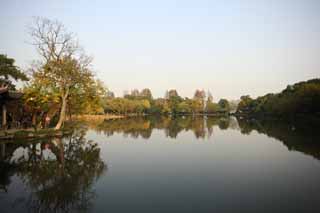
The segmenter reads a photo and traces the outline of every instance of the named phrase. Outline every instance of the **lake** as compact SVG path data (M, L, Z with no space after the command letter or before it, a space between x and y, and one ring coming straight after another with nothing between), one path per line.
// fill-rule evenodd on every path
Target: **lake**
M141 117L95 122L79 122L75 132L70 136L39 141L0 142L0 212L152 212L320 212L320 132L317 123L306 121L293 122L248 120L231 117L216 118L212 117Z

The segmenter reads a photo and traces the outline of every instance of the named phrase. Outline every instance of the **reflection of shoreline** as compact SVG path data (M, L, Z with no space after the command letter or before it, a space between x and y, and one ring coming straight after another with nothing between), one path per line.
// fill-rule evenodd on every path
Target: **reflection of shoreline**
M0 188L6 193L15 193L8 191L12 178L15 174L25 185L28 193L23 194L12 194L17 197L12 202L18 202L20 205L14 205L10 211L14 211L18 208L27 209L32 212L34 211L57 212L84 210L88 210L95 195L92 186L105 171L106 167L100 156L100 149L95 142L85 140L85 131L78 131L73 135L62 139L60 138L44 141L39 141L35 143L13 143L1 144L0 169Z
M72 116L71 120L88 121L101 121L105 120L120 119L127 117L123 115L108 114L104 114L106 115L72 115ZM69 117L68 119L70 119Z
M258 133L263 134L276 139L280 141L290 150L295 150L314 157L317 159L320 159L320 133L318 129L318 120L303 119L287 121L281 120L261 120L242 118L241 120L239 117L238 121L240 129L243 134L250 134L252 130L256 130Z
M196 138L203 138L212 136L213 127L216 126L223 130L224 129L232 128L236 129L238 126L235 118L231 117L216 117L194 116L176 116L178 117L160 116L156 117L152 116L146 116L142 117L131 117L120 119L103 121L99 125L90 123L89 126L96 131L103 134L110 136L116 133L121 133L126 136L130 136L134 138L140 137L145 138L150 138L152 133L153 129L157 129L164 130L167 137L176 138L180 132L185 131L192 131Z
M155 129L164 131L167 137L172 138L178 137L179 133L183 131L192 131L196 138L209 138L213 136L214 127L218 127L220 130L231 129L235 129L241 131L242 134L250 134L251 130L256 130L258 133L267 135L281 141L290 150L296 150L320 159L320 143L317 142L320 138L320 132L317 131L318 121L307 119L296 121L266 120L260 120L230 117L190 116L167 117L161 116L157 117L151 116L145 116L141 117L132 117L106 121L99 124L94 123L88 126L101 134L104 134L108 136L115 134L121 134L135 138L141 137L146 139L151 137L152 131Z

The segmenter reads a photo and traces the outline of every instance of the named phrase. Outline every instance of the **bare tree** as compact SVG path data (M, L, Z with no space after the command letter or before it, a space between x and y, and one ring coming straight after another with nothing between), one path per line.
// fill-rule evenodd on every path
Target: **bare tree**
M53 60L59 60L62 58L67 56L70 57L74 56L80 52L81 50L80 46L79 46L74 34L67 31L63 24L55 20L53 21L45 18L38 17L34 18L34 23L29 29L29 33L32 38L31 44L35 46L39 54L44 58L46 62Z
M33 40L32 43L36 48L42 59L40 63L41 65L39 69L34 70L33 75L37 82L51 89L58 91L61 101L61 107L59 119L55 129L60 129L65 120L67 101L72 89L77 89L86 87L87 84L93 80L93 75L90 69L90 66L92 59L85 54L78 44L74 34L67 31L65 27L60 22L51 20L44 18L35 18L34 23L29 29L30 34Z

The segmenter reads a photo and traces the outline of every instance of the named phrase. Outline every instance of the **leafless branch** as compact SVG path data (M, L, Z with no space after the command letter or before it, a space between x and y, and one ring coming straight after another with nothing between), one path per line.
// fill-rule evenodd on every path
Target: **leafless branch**
M59 60L63 57L71 57L75 55L82 50L79 46L74 34L67 31L63 24L57 21L52 21L48 19L44 18L36 17L34 19L34 23L29 29L29 33L32 38L31 44L35 46L38 52L46 61L55 60Z

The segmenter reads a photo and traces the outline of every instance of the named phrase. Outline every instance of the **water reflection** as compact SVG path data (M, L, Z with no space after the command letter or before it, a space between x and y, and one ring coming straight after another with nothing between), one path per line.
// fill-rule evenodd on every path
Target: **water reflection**
M276 139L282 142L289 150L293 150L301 152L312 156L320 160L320 143L319 120L303 119L287 121L275 120L260 120L239 118L238 121L240 129L242 134L250 134L254 130L261 134L264 134L268 136Z
M120 119L105 121L99 124L91 124L90 127L99 133L110 136L116 133L135 138L141 137L147 139L151 137L153 130L164 130L166 137L177 138L180 133L184 131L192 131L196 138L209 138L213 136L214 131L214 127L224 130L229 129L240 130L242 134L249 135L254 130L261 134L264 134L280 141L291 150L296 150L320 159L320 145L318 142L320 138L320 132L317 130L319 121L305 120L301 119L297 121L266 120L244 119L232 117L213 117L191 116L182 116L178 117L144 117Z
M177 138L178 134L184 131L192 131L196 138L201 138L210 137L213 132L213 127L216 126L221 129L234 128L238 128L235 118L231 117L215 118L217 117L190 116L181 116L177 117L142 117L134 118L134 117L123 119L109 120L101 123L97 125L95 123L89 127L100 133L102 133L108 136L110 136L116 133L123 133L124 136L129 136L135 138L140 136L146 139L150 138L153 130L156 129L160 130L164 130L167 137L173 138Z
M93 211L102 212L106 209L112 210L124 208L124 212L133 211L137 208L143 212L151 212L156 207L175 212L184 208L193 212L189 204L202 207L206 213L214 210L227 209L231 206L247 209L269 206L275 202L274 208L287 209L298 207L305 209L314 204L317 197L311 194L307 200L302 199L310 193L310 189L314 189L314 195L318 191L319 163L315 164L312 158L288 152L280 143L281 142L290 150L295 150L320 160L320 151L318 121L281 121L237 119L233 117L208 117L187 116L183 117L139 117L105 121L100 123L85 123L71 136L35 142L7 143L0 142L0 200L1 212L80 212ZM149 139L150 144L139 143L140 139L134 140L138 143L120 143L126 139L120 136ZM107 162L114 167L105 179L106 166L104 162ZM90 137L101 142L88 141L85 137ZM174 139L182 143L173 143L165 137ZM301 182L301 178L309 178L307 182ZM194 143L203 138L204 143ZM213 140L217 143L205 143ZM189 138L191 132L195 137ZM281 198L287 197L290 202ZM88 129L93 130L86 135ZM287 203L293 204L292 208ZM300 193L295 193L294 189Z
M27 208L31 212L51 212L86 211L91 207L91 203L95 196L92 186L95 181L104 173L106 167L100 156L100 149L96 143L85 139L85 131L79 130L71 136L64 138L56 138L49 141L39 141L35 143L13 143L1 144L0 177L0 189L3 193L7 193L16 196L11 204L15 210ZM12 180L16 177L20 178L25 187L29 190L24 194L20 194L16 192L14 186L10 187Z

